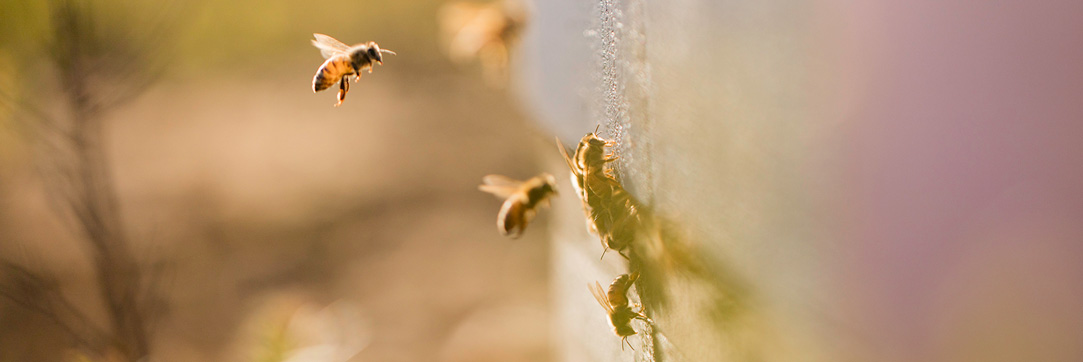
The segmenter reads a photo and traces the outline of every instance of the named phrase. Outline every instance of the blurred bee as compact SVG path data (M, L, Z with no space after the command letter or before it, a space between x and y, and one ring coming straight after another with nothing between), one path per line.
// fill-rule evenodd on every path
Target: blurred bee
M341 105L349 88L349 76L353 75L355 81L360 79L362 70L367 69L371 74L374 63L382 64L382 53L397 55L393 51L382 49L373 41L363 44L358 44L351 47L327 35L316 33L312 44L321 50L321 54L326 60L318 69L313 80L313 89L315 93L331 87L334 83L339 83L338 101L335 106Z
M537 207L542 204L548 205L548 198L556 193L555 180L552 175L545 173L525 181L520 181L499 175L488 175L483 178L483 184L479 186L479 190L490 193L505 200L498 214L497 226L501 234L513 238L518 238L536 213Z
M617 277L610 285L607 291L602 289L601 283L588 284L588 288L598 302L606 310L609 321L616 335L622 338L621 349L626 343L631 349L631 345L626 338L637 333L631 326L632 319L638 319L653 324L649 318L640 312L633 311L627 296L628 291L638 276L638 272L630 274L623 274Z
M569 156L562 143L557 139L558 148L571 172L571 181L582 202L587 219L587 229L600 237L604 249L602 256L610 249L617 250L623 257L628 258L623 252L631 243L635 235L635 229L638 223L638 206L631 196L615 178L607 164L618 159L614 154L606 154L605 148L613 146L615 141L602 139L593 132L583 137L576 149L574 156Z
M485 77L490 86L503 87L507 81L507 70L511 51L514 47L526 22L527 16L526 4L521 0L504 0L487 3L454 2L446 4L440 9L439 16L440 23L449 58L458 63L465 63L474 59L478 59L483 69Z

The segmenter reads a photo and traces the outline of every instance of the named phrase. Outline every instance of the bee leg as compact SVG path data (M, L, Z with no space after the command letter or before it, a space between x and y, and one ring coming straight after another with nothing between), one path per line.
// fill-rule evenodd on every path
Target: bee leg
M634 351L635 351L631 344L627 340L627 336L623 336L625 337L622 337L622 352L624 344L627 344L630 349Z
M636 315L632 318L641 320L651 325L652 326L654 326L654 322L648 317L641 313L636 313ZM637 305L636 304L637 309L641 309L642 307L643 306Z
M349 88L349 83L347 78L343 77L340 81L340 88L337 97L338 101L335 106L337 107L341 105Z

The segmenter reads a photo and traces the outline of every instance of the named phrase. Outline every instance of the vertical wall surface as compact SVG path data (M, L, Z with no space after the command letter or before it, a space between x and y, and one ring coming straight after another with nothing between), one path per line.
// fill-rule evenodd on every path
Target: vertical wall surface
M1008 360L1016 359L1071 360L1082 355L1067 336L1083 336L1083 309L1070 307L1083 295L1083 268L1063 255L1080 255L1081 226L1065 215L1079 215L1081 170L1080 132L1083 54L1077 44L1083 6L1069 1L975 9L970 1L921 2L900 6L877 2L806 2L602 0L595 1L537 0L522 54L525 84L522 94L541 122L569 147L600 125L600 135L617 140L615 174L646 209L631 261L609 252L602 260L598 238L587 233L578 201L568 191L555 203L553 279L557 350L565 361L683 361ZM623 349L585 285L598 280L603 285L632 268L642 271L632 296L656 323L634 322L639 335L628 338L635 350ZM979 321L1006 318L1012 322L996 326ZM555 158L551 168L567 168Z
M617 172L624 185L650 210L651 220L644 222L636 255L628 262L614 252L599 260L602 248L596 237L587 234L578 201L566 195L558 205L560 216L554 235L554 281L558 347L567 361L638 360L704 361L713 360L823 360L823 347L816 342L813 320L822 316L821 265L825 240L809 229L815 197L807 191L819 176L807 166L820 160L817 149L815 110L808 91L813 66L808 63L810 15L803 6L684 0L660 1L538 2L523 57L527 72L527 97L546 123L570 147L599 124L601 136L616 139ZM585 285L598 280L603 286L634 267L644 275L634 290L656 325L634 322L639 334L628 339L636 349L623 349Z

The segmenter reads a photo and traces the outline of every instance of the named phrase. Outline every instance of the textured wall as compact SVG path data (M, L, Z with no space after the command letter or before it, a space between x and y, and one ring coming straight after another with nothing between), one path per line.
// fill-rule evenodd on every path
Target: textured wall
M555 227L553 280L558 321L555 339L566 361L641 360L705 361L732 358L740 360L818 360L822 349L813 343L809 312L821 307L809 295L818 295L819 260L805 251L818 249L807 228L813 201L802 188L818 176L804 167L819 155L802 151L818 141L809 118L812 100L806 93L809 81L807 15L802 7L753 5L699 1L654 2L636 1L603 1L587 4L571 1L537 2L532 32L526 38L527 97L545 123L570 147L600 123L602 136L617 139L618 173L625 185L654 212L644 225L632 263L611 252L601 261L599 241L585 232L578 202L567 195L557 205L562 217ZM609 331L602 308L590 297L585 285L596 280L605 285L632 267L641 264L643 277L636 287L657 328L636 322L641 337L630 338L636 350L621 351L619 339Z

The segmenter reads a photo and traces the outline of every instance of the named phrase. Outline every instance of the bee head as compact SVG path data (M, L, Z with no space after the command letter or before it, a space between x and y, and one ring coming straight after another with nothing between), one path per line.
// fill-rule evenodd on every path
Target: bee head
M382 64L382 55L386 53L394 55L398 55L396 53L390 50L380 48L377 43L373 41L369 41L364 48L364 54L358 54L358 56L363 56L369 59L373 62L377 63Z
M585 139L589 145L598 148L606 147L607 143L603 138L598 137L592 133L592 134L587 135L590 137Z
M368 45L367 50L367 56L375 62L382 64L382 55L379 46L374 42L370 41L367 45Z
M545 172L542 176L544 180L544 187L547 192L557 193L556 185L556 181L555 177Z

